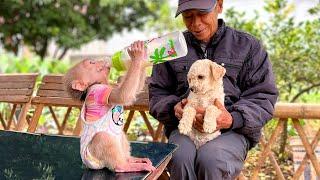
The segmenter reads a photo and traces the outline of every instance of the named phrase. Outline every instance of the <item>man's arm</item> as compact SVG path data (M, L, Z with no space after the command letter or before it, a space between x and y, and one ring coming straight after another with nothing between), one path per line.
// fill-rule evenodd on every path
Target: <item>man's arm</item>
M150 114L159 121L164 124L173 126L178 124L178 121L174 114L174 106L182 99L174 94L176 86L176 79L174 74L167 63L161 63L163 64L154 65L153 68L152 74L149 85L149 97L150 103L149 101Z
M274 108L278 95L278 90L277 90L271 64L268 58L267 52L263 49L258 41L255 41L252 47L252 50L248 57L247 61L245 62L243 71L240 74L240 88L242 92L240 96L240 100L233 104L231 112L233 119L232 129L247 136L251 140L257 143L260 138L255 136L259 135L262 128L273 116Z

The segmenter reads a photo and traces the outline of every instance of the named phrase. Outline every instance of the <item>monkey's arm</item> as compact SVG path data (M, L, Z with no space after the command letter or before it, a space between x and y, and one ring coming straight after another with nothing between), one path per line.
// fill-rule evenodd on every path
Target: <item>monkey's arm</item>
M135 99L136 94L138 90L140 82L139 83L142 66L142 62L140 61L133 61L128 71L120 85L111 91L109 98L109 104L119 104L126 105L132 103Z
M140 73L140 77L139 81L138 92L136 93L140 93L144 88L146 79L146 73L145 69L147 68L143 67L142 66Z

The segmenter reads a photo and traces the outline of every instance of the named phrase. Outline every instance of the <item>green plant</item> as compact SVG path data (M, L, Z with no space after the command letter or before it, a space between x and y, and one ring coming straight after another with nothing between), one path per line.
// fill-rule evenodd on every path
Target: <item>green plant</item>
M71 62L67 61L59 61L51 59L45 59L43 62L39 57L29 58L31 59L25 58L21 58L11 55L6 54L2 54L1 56L0 54L0 70L4 73L39 73L43 75L51 73L65 73L69 67Z

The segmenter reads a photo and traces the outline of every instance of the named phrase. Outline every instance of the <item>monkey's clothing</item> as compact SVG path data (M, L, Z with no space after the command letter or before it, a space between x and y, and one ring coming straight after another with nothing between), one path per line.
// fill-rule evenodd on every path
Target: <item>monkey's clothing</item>
M103 132L121 140L122 131L123 127L123 107L118 105L112 105L108 104L108 99L112 89L110 86L102 84L95 84L89 88L87 96L84 104L81 110L81 117L83 124L83 129L80 140L80 154L83 162L88 168L95 169L101 169L106 166L100 161L92 156L89 151L88 146L96 133Z

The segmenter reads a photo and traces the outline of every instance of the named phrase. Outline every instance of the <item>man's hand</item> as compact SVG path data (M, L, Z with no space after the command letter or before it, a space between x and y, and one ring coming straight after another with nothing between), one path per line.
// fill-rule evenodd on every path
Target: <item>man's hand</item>
M203 126L204 121L203 120L205 113L205 109L201 107L197 107L196 110L197 113L196 114L195 121L194 119L193 127L199 131L200 132L204 133Z
M182 99L181 101L177 103L174 107L175 115L179 121L182 117L183 111L184 106L187 104L187 99Z
M216 99L215 98L214 104L217 108L221 110L221 113L219 117L218 115L217 122L217 130L222 129L227 129L231 127L233 120L231 115L220 102ZM196 109L197 113L193 126L196 129L201 132L204 132L203 127L203 120L205 113L205 109L201 107L197 107Z
M233 122L233 119L231 115L221 103L222 102L218 102L220 101L216 99L214 103L214 104L217 108L221 110L221 114L220 115L217 119L217 129L227 129L231 127Z

